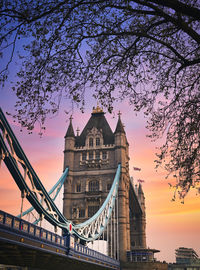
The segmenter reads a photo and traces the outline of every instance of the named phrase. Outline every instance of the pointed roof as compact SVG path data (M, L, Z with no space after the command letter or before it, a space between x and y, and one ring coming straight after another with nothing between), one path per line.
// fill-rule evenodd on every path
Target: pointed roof
M114 133L116 134L117 133L125 133L125 131L123 125L121 121L121 116L120 118L121 113L119 111L118 116L119 116L118 119L117 125Z
M98 108L93 108L93 111L90 118L79 137L76 137L76 147L85 146L85 142L88 131L92 129L94 127L102 131L103 138L104 142L105 145L112 144L114 144L114 135L104 115L105 114L102 109L98 106L96 107Z
M144 193L142 187L141 183L139 183L138 194L143 194Z
M70 123L67 130L65 137L65 138L68 137L75 137L75 136L72 123L72 115L70 118Z

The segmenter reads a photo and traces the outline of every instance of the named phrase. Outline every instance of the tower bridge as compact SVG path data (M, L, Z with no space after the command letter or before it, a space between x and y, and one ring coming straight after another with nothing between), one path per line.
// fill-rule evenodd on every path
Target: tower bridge
M129 173L129 146L125 131L119 114L115 132L112 131L101 108L97 106L93 110L90 118L80 134L75 135L71 118L65 137L64 152L64 174L58 182L64 184L63 205L63 214L59 211L50 193L47 192L28 160L3 113L0 108L0 154L8 169L21 192L22 202L25 197L31 203L32 207L26 214L34 209L38 213L40 220L44 218L56 228L62 228L62 237L23 220L25 214L21 212L20 217L14 217L2 211L0 213L0 263L9 264L9 258L18 251L14 264L31 267L28 261L37 261L34 267L46 269L61 268L65 265L72 268L68 269L85 269L89 267L93 269L120 269L120 264L124 270L127 262L132 263L140 261L153 264L155 250L146 247L146 224L145 199L141 184L134 188ZM98 239L106 241L107 245L107 255L99 253L88 247L87 243L92 242ZM45 257L46 265L43 260L34 259L40 255ZM148 268L140 269L153 269L148 263Z

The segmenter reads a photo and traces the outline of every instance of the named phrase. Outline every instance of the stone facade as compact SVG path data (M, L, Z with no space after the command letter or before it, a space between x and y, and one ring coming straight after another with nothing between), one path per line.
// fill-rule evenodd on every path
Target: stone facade
M157 262L131 262L133 263L127 262L123 263L121 263L121 266L120 264L122 270L134 270L132 269L137 270L168 270L168 265L167 263Z
M118 193L119 203L119 233L120 261L126 261L128 251L140 248L146 248L146 232L145 200L141 184L136 189L130 181L129 168L129 146L124 128L121 121L120 114L118 120L114 133L110 127L101 108L94 108L90 118L83 131L75 136L71 119L65 138L64 161L64 169L69 166L69 172L64 187L64 197L63 214L69 219L76 223L83 222L93 215L100 207L107 196L113 181L119 163L121 163L121 171L120 184Z

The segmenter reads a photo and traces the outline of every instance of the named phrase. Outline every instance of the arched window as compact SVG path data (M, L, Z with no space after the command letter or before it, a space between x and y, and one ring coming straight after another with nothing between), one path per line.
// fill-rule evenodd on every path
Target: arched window
M79 182L76 186L76 192L81 192L81 184Z
M96 139L96 146L99 146L100 144L100 138L98 136Z
M93 138L89 138L89 147L93 147Z
M134 246L136 245L134 240L133 242L132 240L131 245Z
M89 187L89 191L99 191L99 181L95 180L91 180L93 181L90 181L88 187Z
M85 217L85 209L79 209L79 218L81 218Z
M108 183L107 186L107 191L110 191L112 185L110 184L112 183Z

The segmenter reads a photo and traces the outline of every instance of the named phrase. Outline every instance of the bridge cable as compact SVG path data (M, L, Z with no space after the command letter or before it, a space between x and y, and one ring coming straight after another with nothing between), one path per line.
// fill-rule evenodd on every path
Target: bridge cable
M22 218L23 208L24 196L25 198L24 193L24 192L22 189L21 194L21 205L20 214L20 218Z
M118 196L118 192L117 194L116 202L117 206L117 258L119 261L119 207L118 202L119 204Z
M113 212L112 210L111 217L111 256L113 259L113 225L112 227L113 223Z
M116 206L115 208L116 204L116 200L115 202L113 211L114 219L113 217L114 223L114 257L116 260L116 221L115 216Z
M109 257L109 223L108 221L106 230L107 236L107 254Z

